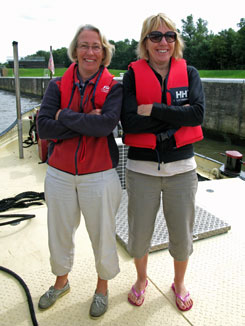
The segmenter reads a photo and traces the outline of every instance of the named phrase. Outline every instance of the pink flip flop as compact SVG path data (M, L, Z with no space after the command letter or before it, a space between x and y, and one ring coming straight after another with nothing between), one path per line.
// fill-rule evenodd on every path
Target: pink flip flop
M141 293L138 293L135 289L134 284L132 287L130 292L132 292L136 298L136 300L137 302L140 298L141 296L143 300L142 301L140 304L138 304L130 299L128 296L128 299L129 303L135 306L140 306L142 305L144 301L144 297L143 295L145 294L146 288L148 284L148 280L146 280L145 289L139 292Z
M183 311L187 311L191 309L193 305L193 302L190 307L184 309L182 308L181 307L178 303L177 300L177 298L181 300L184 304L189 297L190 297L190 293L188 292L184 298L179 294L177 293L176 292L174 283L173 282L171 287L176 297L176 306L177 306L179 310Z

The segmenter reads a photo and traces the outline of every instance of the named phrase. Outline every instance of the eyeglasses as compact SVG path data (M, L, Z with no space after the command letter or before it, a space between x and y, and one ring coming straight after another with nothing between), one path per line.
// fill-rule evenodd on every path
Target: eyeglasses
M162 41L163 36L168 43L172 43L176 41L177 35L174 31L169 31L164 34L159 31L153 31L147 35L146 38L149 38L152 42L157 43Z
M94 45L90 46L86 44L80 44L76 46L78 47L77 48L82 51L85 52L86 52L91 48L94 53L99 53L102 49L102 47L98 45Z

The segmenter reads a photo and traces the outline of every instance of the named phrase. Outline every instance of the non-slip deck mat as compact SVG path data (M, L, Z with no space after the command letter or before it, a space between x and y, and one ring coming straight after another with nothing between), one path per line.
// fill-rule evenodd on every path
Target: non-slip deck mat
M123 189L123 194L121 202L116 218L116 233L118 241L119 241L127 251L128 235L127 206L128 201L127 194L125 187L125 169L127 158L128 146L126 146L122 143L121 139L117 139L117 142L119 150L119 163L116 169L118 173L121 183ZM193 240L198 240L223 233L227 232L231 229L230 225L223 221L206 210L196 205L196 216L195 220ZM156 220L150 251L154 251L164 249L168 247L168 233L166 224L163 212L161 207L159 210Z
M118 165L116 169L120 179L122 188L125 189L125 169L127 160L128 146L122 144L122 142L121 138L116 138L117 143L119 150L119 160Z
M196 215L193 236L193 240L198 240L202 239L227 232L232 227L227 223L223 221L206 210L196 205ZM116 234L118 240L122 245L127 251L128 236L128 232L127 209L128 199L126 190L123 190L122 200L116 217ZM167 228L163 212L161 207L156 218L155 227L151 244L150 252L168 248L168 241L169 241Z

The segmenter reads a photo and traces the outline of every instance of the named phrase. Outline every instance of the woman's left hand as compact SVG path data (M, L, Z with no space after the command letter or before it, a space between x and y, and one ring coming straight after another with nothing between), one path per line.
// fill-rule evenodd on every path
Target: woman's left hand
M144 116L150 116L151 114L152 109L153 105L151 104L143 104L139 106L138 106L137 110L137 114Z

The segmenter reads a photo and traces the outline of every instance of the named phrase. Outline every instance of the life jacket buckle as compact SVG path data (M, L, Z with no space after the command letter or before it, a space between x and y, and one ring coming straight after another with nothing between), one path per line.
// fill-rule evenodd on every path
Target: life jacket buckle
M164 133L157 134L157 140L158 142L162 142L166 140L167 139L169 139L169 136L167 132L162 132Z

